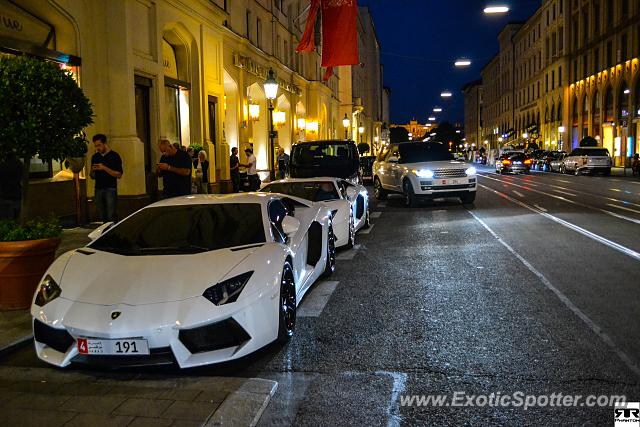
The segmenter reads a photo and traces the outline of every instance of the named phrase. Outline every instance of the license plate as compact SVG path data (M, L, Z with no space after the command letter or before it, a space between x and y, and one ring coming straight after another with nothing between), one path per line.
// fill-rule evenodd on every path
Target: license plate
M85 338L78 338L77 343L78 352L81 354L92 355L149 355L149 350L147 340L141 339L129 339L109 340Z
M521 161L515 161L514 164L518 164L518 165L523 163L519 162Z
M446 180L441 180L441 184L444 185L454 185L459 183L459 180L455 179L450 179Z

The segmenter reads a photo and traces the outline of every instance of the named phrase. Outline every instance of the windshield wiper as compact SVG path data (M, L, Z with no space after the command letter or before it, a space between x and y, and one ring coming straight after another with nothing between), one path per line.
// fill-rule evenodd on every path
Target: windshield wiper
M210 251L210 248L196 245L188 245L186 246L177 246L155 247L139 248L138 251L142 253L157 252L169 252L190 253L194 253Z

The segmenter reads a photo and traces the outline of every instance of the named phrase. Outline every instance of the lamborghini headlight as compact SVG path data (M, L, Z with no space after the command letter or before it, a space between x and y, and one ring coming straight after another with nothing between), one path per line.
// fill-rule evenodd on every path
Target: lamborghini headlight
M472 166L468 168L467 167L466 172L465 170L467 176L477 175L477 171L475 167Z
M41 282L37 291L35 300L35 304L41 307L52 301L61 295L61 289L59 286L49 274Z
M418 170L413 170L413 172L416 176L420 178L424 178L428 179L433 178L434 174L435 173L431 170L427 169L422 169Z
M222 305L235 302L238 298L244 287L254 272L250 271L218 283L206 289L203 294L204 297L216 305Z

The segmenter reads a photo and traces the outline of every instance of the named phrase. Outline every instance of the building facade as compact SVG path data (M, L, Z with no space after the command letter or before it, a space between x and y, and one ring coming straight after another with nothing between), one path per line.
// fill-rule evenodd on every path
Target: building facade
M512 44L506 44L505 30L500 33L500 53L481 71L485 101L482 117L484 123L483 134L494 146L508 142L523 145L535 141L541 148L572 150L585 136L592 136L611 153L617 166L623 165L628 158L639 152L638 137L640 133L640 91L639 76L640 46L640 2L628 0L544 0L539 9L510 36ZM514 48L514 64L510 72L507 49ZM508 112L504 101L511 95L515 104ZM515 82L512 88L507 82L510 77ZM465 109L465 115L474 113Z
M367 86L352 87L352 67L336 67L333 76L326 83L322 80L320 36L314 53L296 54L295 49L303 32L308 12L307 3L300 0L113 0L102 2L75 0L0 0L0 14L4 21L16 24L0 26L0 55L31 54L57 63L73 72L94 108L94 124L87 129L87 134L106 133L112 148L122 155L125 171L118 185L121 215L143 206L156 198L161 187L155 168L160 156L156 141L166 139L183 146L196 145L204 147L210 161L210 191L221 192L228 190L230 148L238 146L244 162L244 148L253 147L258 169L265 176L273 161L269 133L269 105L263 86L269 70L273 70L279 85L277 97L273 100L274 148L282 147L288 152L295 141L344 137L343 116L353 117L350 137L356 139L361 123L366 130L363 136L370 140L379 133L382 101L379 47L369 11L361 8L359 15L360 49L366 69L376 71L367 78ZM62 164L44 165L34 158L34 192L55 199L55 203L40 203L47 211L34 210L35 214L55 213L59 216L74 216L72 175ZM83 195L90 200L93 194L93 182L82 174ZM357 106L355 99L366 100Z
M485 145L482 131L483 122L482 121L483 97L483 91L482 80L477 80L467 84L463 87L464 99L464 109L465 113L464 120L464 130L466 141L469 145L473 144L478 147Z

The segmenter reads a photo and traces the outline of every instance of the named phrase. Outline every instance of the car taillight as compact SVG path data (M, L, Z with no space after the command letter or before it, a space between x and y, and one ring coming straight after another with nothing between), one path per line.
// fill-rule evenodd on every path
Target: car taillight
M511 164L511 161L507 159L503 160L502 159L502 163L503 165L507 165Z
M532 160L530 159L526 159L524 162L525 165L530 165L532 162Z

